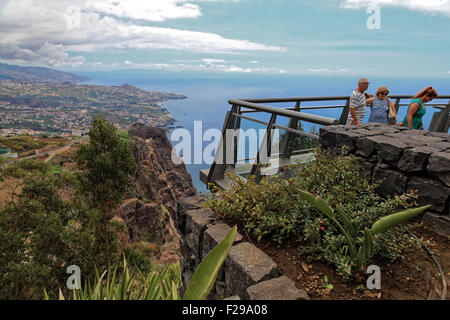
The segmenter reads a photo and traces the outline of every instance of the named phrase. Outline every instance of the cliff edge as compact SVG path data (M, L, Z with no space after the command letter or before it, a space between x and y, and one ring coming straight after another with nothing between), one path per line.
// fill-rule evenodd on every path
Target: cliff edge
M192 179L184 164L176 165L171 160L172 146L164 130L142 124L134 124L128 128L132 142L130 146L132 154L138 167L137 173L125 195L125 200L118 210L116 218L126 226L119 239L122 245L142 241L148 241L150 235L151 241L160 245L175 244L171 246L173 252L167 254L173 257L174 252L178 249L179 236L175 226L177 222L176 214L177 202L180 198L192 196L198 193L192 183ZM167 212L162 209L163 205Z

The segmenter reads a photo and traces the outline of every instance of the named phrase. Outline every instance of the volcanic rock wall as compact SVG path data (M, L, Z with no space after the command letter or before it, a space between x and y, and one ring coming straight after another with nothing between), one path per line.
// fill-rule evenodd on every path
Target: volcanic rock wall
M378 191L383 196L403 193L412 190L418 190L418 205L432 205L431 211L437 214L427 214L425 220L431 217L447 223L439 223L441 230L435 230L440 234L450 233L450 217L449 213L450 191L450 135L443 133L438 133L416 130L409 130L409 128L372 123L355 126L329 126L320 128L320 144L323 149L338 153L344 145L348 147L349 152L359 157L363 170L362 175L384 180Z
M131 145L131 151L138 167L137 174L126 194L126 199L118 211L118 217L124 221L130 242L139 241L139 230L145 230L152 235L157 243L162 244L173 241L178 241L179 236L174 226L176 222L176 210L178 198L195 195L197 191L193 185L191 177L184 164L175 165L171 158L172 146L164 130L140 124L134 124L128 129L132 140ZM162 206L169 212L163 211Z
M213 289L207 299L248 300L308 300L310 296L303 290L296 288L294 282L282 274L280 268L269 256L252 244L244 240L241 234L237 233L234 243L227 258L220 269ZM209 252L223 240L232 228L222 221L212 209L204 208L206 198L200 194L192 197L183 198L178 203L177 218L177 225L181 238L181 265L183 282L186 288L196 269Z

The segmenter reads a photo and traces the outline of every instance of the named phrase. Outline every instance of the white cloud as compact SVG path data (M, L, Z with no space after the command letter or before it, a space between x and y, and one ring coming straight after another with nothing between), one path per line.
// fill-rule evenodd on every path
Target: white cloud
M207 63L207 64L224 63L227 61L223 59L204 58L200 61Z
M181 18L195 18L201 14L200 7L196 3L208 1L227 1L225 0L149 0L144 1L132 0L50 0L46 1L20 0L0 0L0 59L8 61L19 61L31 63L42 63L53 66L68 65L78 65L84 62L84 56L70 57L68 52L95 52L103 50L146 49L168 49L207 53L238 53L256 51L288 51L284 48L250 41L226 38L217 34L151 26L140 24L139 20L154 21Z
M230 66L226 68L225 67L224 71L229 72L246 72L244 73L252 72L252 69L248 68L243 68L235 66Z
M349 69L347 68L343 68L334 70L326 68L308 68L308 72L313 73L318 73L316 74L323 73L329 74L342 73L348 73L349 71Z
M83 8L86 10L97 12L108 15L112 15L121 18L129 18L134 20L159 21L163 21L167 19L188 18L195 18L201 16L201 11L198 5L185 1L175 0L152 0L148 0L144 1L140 0L128 0L124 1L112 0L87 0Z
M418 11L426 12L431 13L442 13L450 16L450 0L341 0L340 3L342 7L347 8L365 8L371 5L376 5L381 7L385 6L396 7L400 7Z
M238 0L144 0L84 0L82 6L84 10L97 12L103 14L110 15L121 18L128 18L134 20L157 21L163 21L168 19L189 18L196 18L202 15L200 6L195 3L208 2L221 2L225 1L237 3L240 1Z
M129 61L125 61L122 63L115 63L107 64L99 62L88 62L83 66L95 70L120 70L124 69L139 70L154 70L177 71L194 71L213 72L218 73L222 72L231 73L286 73L286 70L264 67L256 68L241 66L237 66L233 64L226 64L226 60L222 63L219 62L215 63L202 63L202 60L171 60L175 63L136 63Z

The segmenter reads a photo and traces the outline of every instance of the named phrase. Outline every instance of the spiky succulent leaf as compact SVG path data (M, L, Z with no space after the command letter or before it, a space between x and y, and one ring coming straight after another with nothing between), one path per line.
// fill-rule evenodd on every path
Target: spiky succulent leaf
M291 185L292 189L298 194L299 194L301 198L309 202L314 208L323 213L328 217L331 219L335 218L334 210L329 206L327 202L319 197L312 194L306 191L302 190L294 185Z
M183 300L205 300L213 286L220 268L231 250L237 231L236 225L228 234L223 241L216 246L206 257L201 263L195 272L186 290Z
M363 251L364 253L364 264L370 260L373 254L373 236L371 232L368 228L365 228L364 233Z
M374 235L378 234L383 233L405 221L409 220L415 216L420 214L431 208L431 204L423 207L405 210L403 211L386 216L380 219L374 223L371 229Z
M356 238L358 236L358 232L356 227L351 217L347 214L340 208L338 208L340 207L336 208L344 224L344 226L349 234L352 238Z

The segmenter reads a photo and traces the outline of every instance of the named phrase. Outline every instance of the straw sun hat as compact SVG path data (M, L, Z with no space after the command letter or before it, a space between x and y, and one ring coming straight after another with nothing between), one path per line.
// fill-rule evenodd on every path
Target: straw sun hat
M378 88L376 92L376 96L377 95L381 93L386 92L389 94L389 89L387 87L383 86L382 86Z

